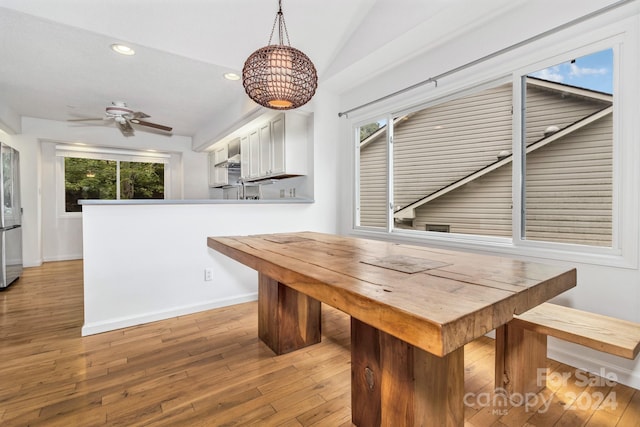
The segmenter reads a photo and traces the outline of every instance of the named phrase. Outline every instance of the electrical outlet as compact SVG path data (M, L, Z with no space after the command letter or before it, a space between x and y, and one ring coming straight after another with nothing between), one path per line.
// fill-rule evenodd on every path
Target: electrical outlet
M207 281L212 281L213 277L213 270L210 268L205 268L204 273L204 280Z

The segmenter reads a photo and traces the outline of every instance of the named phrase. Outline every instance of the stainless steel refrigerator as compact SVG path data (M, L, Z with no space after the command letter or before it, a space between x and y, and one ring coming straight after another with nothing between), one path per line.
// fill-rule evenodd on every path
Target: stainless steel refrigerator
M21 276L23 268L22 253L22 233L21 222L22 212L20 198L19 165L19 155L18 151L0 142L1 156L0 181L3 185L0 194L0 290L4 289Z

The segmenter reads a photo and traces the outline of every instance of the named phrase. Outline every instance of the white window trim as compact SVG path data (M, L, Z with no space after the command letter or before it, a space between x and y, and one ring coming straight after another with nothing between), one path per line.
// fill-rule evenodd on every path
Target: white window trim
M117 162L117 174L118 180L116 186L117 199L120 199L119 177L121 161L159 163L164 163L164 198L169 200L171 174L170 169L170 161L171 155L167 153L130 150L60 144L56 144L55 151L56 160L55 164L56 176L56 209L58 218L82 218L82 212L66 212L65 203L65 173L64 164L67 157L96 159L101 160L109 160Z
M621 140L623 120L620 116L625 116L626 107L621 107L620 96L620 71L622 67L620 55L620 47L626 43L623 36L618 35L613 37L580 47L562 54L532 64L514 71L513 76L513 97L514 107L522 105L523 99L522 77L539 70L565 62L573 58L580 57L611 48L614 53L614 74L613 93L615 94L613 102L614 111L613 120L613 169L612 244L611 248L529 240L522 238L523 219L522 215L523 207L522 190L521 186L513 186L513 243L515 247L527 248L529 252L537 252L540 257L540 252L549 251L565 253L574 261L585 261L585 257L597 257L593 262L598 263L598 259L608 259L607 265L614 262L632 248L623 249L622 239L620 235L621 223L625 221L620 209L621 192L621 186L624 181L625 167L621 163L621 152L627 150ZM513 121L513 148L514 158L522 159L522 108L514 108ZM513 182L519 182L522 175L522 161L513 162ZM635 267L633 263L628 267Z
M359 226L356 208L351 229L352 235L412 243L428 243L461 250L490 250L496 253L533 257L562 262L566 261L627 268L638 268L638 218L640 214L640 171L635 165L640 164L640 149L636 142L640 132L636 121L640 114L637 101L640 97L640 88L635 78L640 68L638 55L639 47L639 16L634 16L600 27L597 22L585 23L531 44L499 58L489 61L477 70L473 68L450 77L436 90L432 87L421 95L413 93L399 96L392 101L367 109L349 119L351 134L355 135L359 125L372 122L394 110L402 112L442 102L463 92L498 81L495 74L504 75L506 69L514 84L514 158L521 158L520 139L521 115L518 107L520 98L520 76L565 61L569 55L580 56L609 48L614 48L614 147L614 224L613 247L605 248L548 242L521 240L520 235L520 215L522 203L519 185L513 185L514 215L512 224L514 235L512 239L470 235L431 233L419 230L386 229ZM354 183L355 206L359 207L359 176L358 152L354 151L355 176ZM521 170L520 162L514 162L514 183L518 183ZM393 170L389 167L388 180L392 179ZM625 88L624 92L620 91L621 81Z

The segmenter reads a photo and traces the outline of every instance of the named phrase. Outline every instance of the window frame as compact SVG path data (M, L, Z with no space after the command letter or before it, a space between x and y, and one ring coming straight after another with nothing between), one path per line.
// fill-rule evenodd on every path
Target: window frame
M638 113L638 107L632 101L640 92L634 76L639 67L638 48L638 17L631 17L603 26L587 25L588 31L581 25L537 41L505 55L446 78L446 82L438 82L438 87L429 87L419 95L412 92L367 110L349 119L351 134L356 136L359 126L386 115L388 123L392 123L393 117L443 102L504 80L512 83L513 92L512 137L512 151L514 156L512 182L512 238L441 233L393 228L393 151L392 142L389 145L388 188L389 214L387 231L358 226L357 197L354 206L351 234L409 243L429 243L457 249L470 250L487 249L499 253L628 268L638 268L638 218L640 199L639 188L640 172L632 166L640 160L640 150L632 144L638 132L638 126L633 119ZM602 247L522 239L522 161L522 113L520 107L522 99L522 76L576 57L587 55L612 47L614 54L614 81L613 164L612 247ZM356 161L354 195L358 197L359 179L358 146L357 142L354 153ZM393 135L391 128L387 137L392 141ZM567 31L571 32L571 37L562 34ZM625 94L619 89L624 86Z
M393 125L390 121L390 115L379 115L375 119L357 123L353 128L354 153L355 159L355 182L354 191L355 193L353 215L352 220L355 227L362 230L369 230L374 232L382 230L390 233L393 222L392 210L393 200L393 196L390 192L392 188L392 176L390 176L390 169L393 165L393 161L390 157L392 150L390 137ZM361 164L360 159L360 136L359 131L360 127L374 122L378 122L382 120L386 121L386 128L385 130L386 144L387 170L386 179L387 202L386 207L386 227L364 226L360 224L361 198L360 174L359 173Z
M523 85L523 77L538 70L553 66L571 59L591 54L609 48L613 49L613 114L612 139L613 143L612 210L612 243L611 247L590 246L534 240L529 240L523 237L525 233L525 223L522 219L525 215L524 190L525 180L520 178L527 174L523 170L526 159L523 153L523 141L525 137L522 116L522 108L514 108L513 121L513 128L514 142L513 146L514 158L518 158L519 162L514 162L512 182L520 182L518 188L513 187L513 220L512 235L514 246L536 249L548 249L597 255L602 256L620 256L622 252L621 241L619 233L621 220L620 207L621 184L623 180L623 172L620 161L620 155L623 148L620 137L621 125L620 117L622 112L620 100L620 53L622 41L619 37L613 37L591 44L582 46L565 53L551 57L515 70L512 75L514 107L524 105L525 89Z
M160 163L164 164L164 199L170 199L170 180L171 176L170 167L170 154L167 153L105 148L98 147L76 146L58 144L55 148L56 192L56 209L58 218L82 218L82 212L67 212L65 202L66 202L65 179L65 158L81 158L116 161L116 199L103 199L106 200L120 200L120 162Z

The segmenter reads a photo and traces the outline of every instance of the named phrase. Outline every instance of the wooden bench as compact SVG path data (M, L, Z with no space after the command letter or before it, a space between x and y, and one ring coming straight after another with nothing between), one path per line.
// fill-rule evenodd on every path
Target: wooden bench
M544 303L515 317L511 322L496 331L496 387L504 389L508 394L517 393L535 393L544 388L544 384L539 384L537 369L546 368L547 344L547 337L550 336L598 350L607 353L633 360L640 351L640 324L607 316L587 312L550 303Z

